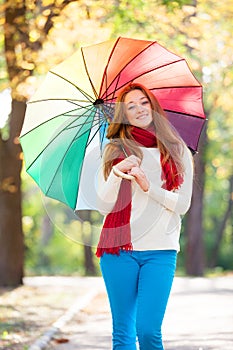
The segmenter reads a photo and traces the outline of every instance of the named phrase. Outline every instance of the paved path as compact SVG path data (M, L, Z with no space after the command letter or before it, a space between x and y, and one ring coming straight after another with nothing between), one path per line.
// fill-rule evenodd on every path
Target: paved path
M176 277L174 283L163 326L164 342L166 350L233 350L233 276L213 278L182 278ZM61 332L47 345L46 350L56 349L57 350L100 350L111 349L111 322L109 308L102 279L98 278L91 280L90 288L98 288L98 294L93 298L92 302L65 324Z

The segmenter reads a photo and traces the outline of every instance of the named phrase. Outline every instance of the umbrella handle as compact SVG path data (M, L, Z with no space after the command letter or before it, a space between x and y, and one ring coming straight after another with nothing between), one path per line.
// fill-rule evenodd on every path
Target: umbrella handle
M120 145L123 152L127 159L128 155L129 156L124 147L122 143L120 144L122 145Z
M127 174L119 170L117 167L113 166L112 168L115 175L122 178L130 180L134 180L135 178L134 176Z

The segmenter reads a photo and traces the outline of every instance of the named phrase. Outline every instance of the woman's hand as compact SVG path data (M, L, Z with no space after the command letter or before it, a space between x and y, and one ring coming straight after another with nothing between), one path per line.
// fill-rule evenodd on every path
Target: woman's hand
M146 192L149 190L149 182L145 174L142 169L138 166L136 166L131 168L130 172L128 172L129 175L133 175L135 178L135 180L142 189L145 193Z
M117 164L115 165L115 169L116 168L122 172L127 173L129 173L133 167L139 167L141 162L140 158L136 157L135 155L131 155L123 160Z

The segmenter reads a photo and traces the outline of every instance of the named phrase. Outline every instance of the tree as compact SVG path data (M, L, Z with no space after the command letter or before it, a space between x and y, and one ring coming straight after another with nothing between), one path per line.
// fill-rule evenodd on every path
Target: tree
M84 261L85 275L96 275L96 268L94 264L93 259L92 248L94 240L93 237L94 233L93 232L93 228L95 224L96 219L95 218L95 212L88 210L81 210L83 211L78 211L77 214L81 223L82 242L84 242ZM99 216L97 213L97 221L99 220Z
M204 271L204 246L203 235L204 237L203 228L203 199L204 193L205 173L204 150L206 142L206 128L204 128L202 136L201 141L199 145L199 152L194 157L194 176L193 193L190 210L187 215L187 219L185 229L186 240L185 259L185 267L186 273L190 275L199 276L203 275Z
M228 201L227 205L226 210L221 221L218 225L218 229L217 231L215 243L213 249L211 258L209 266L213 268L217 265L217 260L219 253L220 245L222 241L224 235L224 231L226 227L227 222L229 219L233 211L233 174L230 178L229 185L229 190Z
M21 149L19 143L18 138L22 125L26 106L24 97L18 98L14 94L12 102L12 109L9 124L9 136L5 141L0 133L0 159L1 161L0 180L1 185L0 192L0 267L1 285L15 285L22 283L23 271L23 256L24 252L23 243L23 236L21 220L21 184L20 173L22 164ZM13 24L17 18L21 19L25 17L25 9L22 2L21 6L5 6L5 24L4 28L5 36L5 48L7 67L9 78L12 81L13 89L17 79L21 80L21 72L17 64L15 44L21 39L16 33L16 29Z
M66 6L73 1L70 0L58 1L41 1L38 6L34 2L20 1L6 1L0 3L0 11L4 16L4 49L6 61L6 67L12 95L12 109L9 118L9 133L6 139L0 131L0 239L0 285L17 285L22 283L23 274L24 250L23 236L21 219L22 215L22 207L21 180L20 176L22 164L22 160L21 149L18 138L22 127L26 106L27 97L24 93L24 84L29 76L31 76L35 68L35 58L36 54L41 48L46 37L53 26L53 21ZM37 14L43 14L43 21L38 23Z
M194 174L193 193L190 210L187 215L186 225L185 229L186 239L185 266L186 273L190 275L201 276L204 272L204 242L203 238L204 234L203 229L203 203L205 179L205 166L204 153L207 142L206 125L202 131L201 139L200 139L198 152L194 157ZM181 27L180 31L183 35L188 32L194 33L194 40L200 40L199 34L198 36L196 32L190 32L190 27L193 28L192 20L196 20L197 14L197 1L193 0L190 5L189 10L183 18L183 27ZM186 47L189 55L195 57L195 51L190 43L192 38L191 34L186 43ZM196 26L196 21L194 21L194 22Z
M232 67L233 47L230 39L232 35L233 26L232 19L232 8L233 2L230 0L225 2L219 3L212 1L201 1L199 4L199 12L201 35L202 39L199 46L205 91L205 104L208 120L207 138L208 140L205 150L205 177L204 202L204 217L203 226L205 234L204 238L205 242L206 266L211 267L220 266L225 259L224 268L228 266L232 268L231 257L233 253L232 224L229 219L231 215L231 202L232 174L233 164L232 157L233 135L232 109L233 107L232 98L233 88L232 77L233 71ZM226 261L228 257L229 262Z

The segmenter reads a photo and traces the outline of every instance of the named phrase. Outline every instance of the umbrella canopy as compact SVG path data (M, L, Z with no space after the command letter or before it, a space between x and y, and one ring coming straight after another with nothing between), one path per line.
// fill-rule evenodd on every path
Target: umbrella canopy
M129 82L141 83L151 90L156 97L167 114L168 118L191 150L196 151L201 131L205 121L202 99L202 87L190 70L185 59L169 51L155 41L140 40L120 37L118 39L106 41L95 45L81 48L70 57L49 71L44 81L27 105L26 115L20 137L25 159L26 170L38 184L46 196L59 200L73 209L77 207L84 209L94 209L95 203L91 198L93 178L91 178L90 171L95 172L99 164L107 126L109 121L113 117L114 104L119 93ZM83 174L90 179L89 191L82 188L82 180ZM86 166L85 162L91 158L91 166Z

